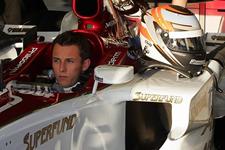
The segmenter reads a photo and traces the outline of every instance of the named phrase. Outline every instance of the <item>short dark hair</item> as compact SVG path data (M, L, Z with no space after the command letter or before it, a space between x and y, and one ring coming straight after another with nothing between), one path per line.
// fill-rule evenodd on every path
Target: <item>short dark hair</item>
M71 31L67 31L65 32L64 32L58 35L53 41L53 48L54 48L55 44L58 44L62 46L67 46L74 45L78 46L80 51L80 55L82 59L82 61L83 61L88 58L90 58L91 53L90 50L90 44L88 40L83 36L80 34L76 32Z

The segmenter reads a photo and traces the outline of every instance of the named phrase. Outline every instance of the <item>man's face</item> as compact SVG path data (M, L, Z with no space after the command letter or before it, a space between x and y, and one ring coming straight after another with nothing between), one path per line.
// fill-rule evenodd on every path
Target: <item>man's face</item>
M57 44L55 44L53 48L53 55L52 64L53 70L55 74L56 79L59 84L65 88L65 87L69 87L76 83L83 69L82 68L82 60L80 56L80 54L79 47L75 45L64 46Z

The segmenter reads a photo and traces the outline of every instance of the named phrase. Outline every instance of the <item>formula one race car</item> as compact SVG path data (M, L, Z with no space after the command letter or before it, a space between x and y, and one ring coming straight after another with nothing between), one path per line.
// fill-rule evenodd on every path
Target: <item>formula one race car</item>
M171 149L196 150L213 148L213 102L215 93L223 93L218 84L222 75L224 63L224 45L207 54L204 50L203 33L195 15L187 9L179 6L167 5L149 9L135 9L138 13L132 12L132 16L126 15L127 19L134 19L139 22L140 50L138 45L133 46L131 42L137 42L133 35L122 32L131 30L124 25L125 30L118 31L118 23L115 16L124 24L130 24L122 19L118 12L112 15L104 9L102 0L90 1L91 5L85 5L84 0L73 0L73 10L80 19L79 29L73 31L86 37L92 45L92 68L85 80L85 86L72 93L65 93L53 92L51 89L54 78L51 68L52 43L34 41L28 44L24 50L14 60L0 60L0 146L1 150L25 149L30 150L37 149L42 150L46 149L65 150L77 149L82 150L96 149L96 150L155 149L166 150ZM109 1L110 6L114 5L122 6L120 13L126 8L132 8L134 1L123 5L114 1ZM84 13L82 6L93 8ZM140 17L138 12L142 12L141 19L136 19ZM115 12L117 7L113 7ZM101 16L104 20L103 25Z

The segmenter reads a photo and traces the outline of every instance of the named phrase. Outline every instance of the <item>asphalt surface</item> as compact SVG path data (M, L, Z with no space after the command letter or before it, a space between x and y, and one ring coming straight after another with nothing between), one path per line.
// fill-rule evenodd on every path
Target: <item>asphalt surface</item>
M225 117L218 119L215 120L214 133L214 145L216 150L225 150Z

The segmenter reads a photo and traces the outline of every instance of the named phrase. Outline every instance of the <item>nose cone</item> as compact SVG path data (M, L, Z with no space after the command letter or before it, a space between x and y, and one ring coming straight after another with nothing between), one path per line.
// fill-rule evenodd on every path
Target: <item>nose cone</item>
M93 19L98 17L102 14L103 8L103 0L73 0L72 6L73 10L73 11L75 14L77 16L82 19Z

